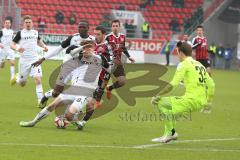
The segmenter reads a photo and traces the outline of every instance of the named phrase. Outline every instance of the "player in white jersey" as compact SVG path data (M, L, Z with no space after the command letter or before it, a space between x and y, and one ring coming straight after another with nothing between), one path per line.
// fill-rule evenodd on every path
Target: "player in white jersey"
M87 106L94 108L94 102L95 104L94 96L94 92L98 85L99 76L103 68L110 73L111 69L107 60L104 56L94 54L94 46L92 42L92 46L89 45L83 49L82 53L79 58L79 67L74 70L70 73L71 81L72 86L61 94L49 105L37 114L37 115L32 121L24 122L20 122L20 126L27 127L32 127L41 120L46 117L54 110L58 107L65 105L69 105L69 106L65 115L68 121L74 121L74 124L79 128L77 129L82 129L81 121L74 119L74 115L82 111ZM74 52L78 52L80 48L77 48L71 51Z
M14 52L10 47L12 40L14 31L11 29L11 20L7 19L6 19L4 23L4 27L0 32L0 37L1 41L0 46L0 68L3 68L5 63L5 60L9 60L11 66L10 67L10 79L12 80L14 78L15 72L15 57Z
M42 75L42 71L41 66L33 67L31 64L39 59L37 52L37 47L39 46L44 49L45 53L46 51L47 53L48 49L39 36L38 31L37 31L33 29L32 30L33 24L31 17L32 16L26 16L23 18L24 24L24 29L20 31L18 31L12 42L11 47L14 50L18 51L20 54L19 62L18 73L15 77L12 82L12 85L16 83L23 87L26 84L28 76L34 77L33 78L36 85L36 91L38 102L39 103L40 102L42 97L43 97L43 91L41 79ZM16 45L19 44L19 46Z
M95 40L95 37L92 36L88 34L89 26L88 22L85 20L81 20L79 24L78 23L78 28L79 34L75 34L70 36L64 41L63 41L61 45L52 52L51 52L47 54L42 58L34 63L33 64L34 66L38 66L39 65L44 61L58 54L66 48L70 46L80 46L80 44L82 41L91 40ZM69 73L73 70L78 67L78 60L73 58L73 56L67 53L66 52L67 57L71 57L70 58L66 58L65 56L64 63L63 65L62 63L62 67L57 80L54 90L50 90L45 93L43 97L39 106L39 108L44 108L46 105L48 98L52 97L56 97L63 91L65 83L66 73L68 74Z

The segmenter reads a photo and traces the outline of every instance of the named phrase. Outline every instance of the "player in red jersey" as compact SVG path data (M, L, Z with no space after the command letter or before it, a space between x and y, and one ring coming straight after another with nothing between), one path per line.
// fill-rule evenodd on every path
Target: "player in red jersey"
M110 99L111 97L111 91L114 89L122 87L124 85L126 80L125 75L124 67L122 62L121 61L121 57L123 52L132 63L133 63L136 61L132 58L131 58L129 54L125 45L126 38L124 34L120 33L120 21L118 20L113 20L111 24L111 28L112 32L106 36L106 39L111 46L113 53L113 61L114 69L113 74L117 79L118 80L108 87L107 88L107 98Z
M193 38L192 43L192 48L195 49L196 55L196 60L200 62L207 70L207 72L208 72L210 76L211 74L210 62L209 58L208 53L208 45L206 37L204 35L204 30L203 26L199 25L196 30L197 36Z
M110 47L108 43L105 39L106 31L104 27L102 26L97 26L94 31L95 39L96 43L95 48L95 54L100 54L104 56L108 61L109 62L111 61L111 57L110 57L112 54L111 45ZM95 97L96 101L96 108L99 108L101 104L100 105L101 98L104 92L105 87L106 87L108 82L110 78L110 74L103 69L101 72L98 83L98 87L94 93L95 93L94 99Z

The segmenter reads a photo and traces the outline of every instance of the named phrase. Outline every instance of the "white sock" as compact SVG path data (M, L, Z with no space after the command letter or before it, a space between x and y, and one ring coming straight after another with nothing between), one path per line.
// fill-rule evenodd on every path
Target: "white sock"
M19 84L21 82L20 77L20 76L19 74L16 78L16 83Z
M15 67L14 66L10 66L10 73L11 79L13 79L15 74Z
M49 115L51 113L46 109L48 108L45 108L41 110L33 120L32 122L35 124Z
M53 89L48 91L44 94L45 97L48 98L52 97Z
M38 101L39 104L43 96L43 91L42 84L38 84L40 85L36 85L36 93Z

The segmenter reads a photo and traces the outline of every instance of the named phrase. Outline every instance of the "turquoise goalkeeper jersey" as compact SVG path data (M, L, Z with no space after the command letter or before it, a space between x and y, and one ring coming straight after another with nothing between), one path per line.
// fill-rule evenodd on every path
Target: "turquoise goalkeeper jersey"
M170 83L173 87L177 86L182 81L184 81L184 83L186 90L184 96L184 97L189 98L193 98L199 101L203 104L206 104L207 102L211 103L214 93L215 86L214 82L210 76L208 74L205 67L199 62L195 60L191 57L188 57L178 65L176 72L173 79Z

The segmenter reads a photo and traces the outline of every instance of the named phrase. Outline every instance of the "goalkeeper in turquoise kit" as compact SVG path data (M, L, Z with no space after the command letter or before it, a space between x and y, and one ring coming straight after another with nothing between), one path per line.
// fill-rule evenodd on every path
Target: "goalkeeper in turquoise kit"
M191 57L192 53L192 49L190 45L184 42L178 42L176 50L177 48L178 57L180 61L173 79L162 91L152 98L151 103L155 106L157 106L161 114L163 114L165 118L164 122L165 126L164 136L157 138L151 140L154 142L159 142L166 143L172 140L175 140L179 137L175 130L176 120L176 116L183 115L188 114L186 113L197 111L210 112L212 100L213 98L215 86L214 82L207 72L205 67L199 62L195 60ZM184 96L178 96L162 97L160 96L168 92L178 85L183 82L186 90Z

